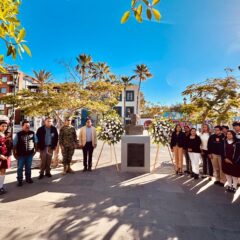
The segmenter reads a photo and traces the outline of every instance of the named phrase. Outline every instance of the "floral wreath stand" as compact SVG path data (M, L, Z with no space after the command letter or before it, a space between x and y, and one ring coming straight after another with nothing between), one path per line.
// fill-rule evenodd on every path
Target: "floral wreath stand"
M160 145L162 144L158 144L157 146L157 150L155 158L153 170L155 170L157 161L158 159L160 149ZM171 152L169 144L165 145L167 146L168 151L172 164L174 169L175 169L174 166L173 156Z
M116 168L118 172L120 170L118 164L116 152L115 147L116 146L112 143L110 143L106 141L104 141L100 152L95 166L95 170L97 167L99 162L102 155L103 150L106 143L110 146L110 153L111 161L112 163L115 159Z

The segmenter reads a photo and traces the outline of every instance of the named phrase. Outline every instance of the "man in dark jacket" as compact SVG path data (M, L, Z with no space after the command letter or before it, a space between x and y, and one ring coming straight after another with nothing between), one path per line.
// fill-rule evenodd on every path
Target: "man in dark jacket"
M211 135L208 141L208 148L209 156L212 162L214 174L214 176L216 179L215 184L222 186L224 186L225 180L226 182L225 176L222 170L222 162L221 155L222 157L224 146L223 148L224 140L225 136L222 134L222 130L221 126L218 126L214 127L214 129L215 134Z
M26 182L29 183L33 183L33 181L31 177L31 169L32 161L33 157L36 152L36 145L38 141L36 136L34 132L30 130L30 125L29 121L25 120L22 123L22 130L15 135L13 142L13 153L18 162L17 177L18 182L18 186L22 186L23 182L23 168L25 165L25 172Z
M40 168L40 172L39 179L42 179L44 176L44 172L47 177L51 177L52 176L50 172L51 168L50 169L52 158L53 152L57 146L58 140L58 133L56 127L53 126L53 120L50 116L45 119L44 125L37 130L38 146L38 148L40 152L41 163Z

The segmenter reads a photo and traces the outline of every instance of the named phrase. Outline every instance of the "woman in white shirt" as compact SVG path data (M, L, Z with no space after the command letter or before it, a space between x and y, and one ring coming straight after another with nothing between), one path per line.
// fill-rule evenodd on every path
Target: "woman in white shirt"
M203 173L202 178L208 177L207 176L207 174L210 178L209 177L209 181L213 175L213 169L212 165L211 160L208 155L208 140L210 136L210 130L208 125L207 124L203 124L202 127L202 131L200 135L199 135L201 139L202 144L201 145L202 156L203 164Z

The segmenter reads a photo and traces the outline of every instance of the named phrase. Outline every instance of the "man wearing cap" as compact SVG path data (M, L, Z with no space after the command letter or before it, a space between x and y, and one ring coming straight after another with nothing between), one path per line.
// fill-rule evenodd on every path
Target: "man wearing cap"
M40 168L40 172L39 179L41 179L44 177L44 173L45 171L45 176L50 177L52 177L51 172L50 174L51 169L50 167L53 154L58 142L58 133L56 127L53 126L53 120L50 116L45 119L44 125L37 130L38 146L39 151L40 149L40 157L41 161Z
M70 166L71 165L72 157L74 153L75 148L77 144L77 137L75 129L71 124L71 118L67 117L65 120L64 125L60 130L59 137L59 144L61 148L63 157L63 162L64 168L62 174L64 175L67 173L74 173Z
M86 126L85 126L80 129L79 140L80 148L84 149L83 150L83 154L84 160L83 165L84 163L84 172L87 171L91 171L92 167L92 156L94 148L96 148L97 144L97 136L95 127L92 126L92 122L91 119L87 119L86 124Z

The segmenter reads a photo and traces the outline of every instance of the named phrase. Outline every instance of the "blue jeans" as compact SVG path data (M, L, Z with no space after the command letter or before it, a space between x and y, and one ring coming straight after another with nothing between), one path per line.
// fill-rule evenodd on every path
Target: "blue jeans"
M28 155L24 156L20 156L18 159L18 163L17 176L18 181L22 181L23 179L23 168L25 165L25 174L26 180L29 180L31 177L31 170L33 155Z

